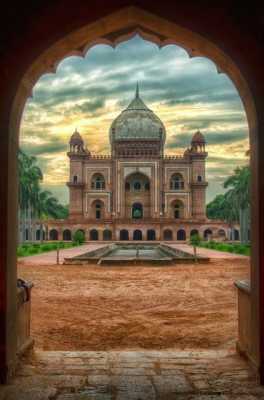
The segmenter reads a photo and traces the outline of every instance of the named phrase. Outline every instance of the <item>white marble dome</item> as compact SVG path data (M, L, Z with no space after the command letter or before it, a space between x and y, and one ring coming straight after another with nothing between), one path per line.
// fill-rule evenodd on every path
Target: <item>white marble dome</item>
M122 111L120 115L112 122L109 133L111 143L115 141L126 140L159 140L165 143L166 133L165 127L164 125L157 115L154 114L143 102L139 95L138 85L137 87L135 97L126 109Z

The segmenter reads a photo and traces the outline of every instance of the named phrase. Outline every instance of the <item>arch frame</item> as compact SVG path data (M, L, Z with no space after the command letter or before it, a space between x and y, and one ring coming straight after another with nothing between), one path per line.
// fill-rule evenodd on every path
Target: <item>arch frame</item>
M260 136L259 121L264 124L263 117L259 117L262 111L263 116L263 102L258 99L258 117L257 119L256 105L248 83L249 79L246 67L244 76L237 65L226 52L210 40L188 29L183 28L176 24L135 7L126 7L98 20L90 23L65 35L63 39L59 39L52 45L47 45L45 50L41 49L34 62L29 65L21 79L13 84L17 87L11 90L15 93L11 109L2 125L3 131L8 133L8 141L3 149L7 154L5 164L7 168L5 177L7 182L15 182L8 187L3 182L3 189L8 191L3 200L2 208L7 216L5 222L7 233L7 238L2 238L3 250L3 266L1 270L2 282L1 289L4 307L15 314L15 304L11 294L15 292L16 261L12 239L17 218L16 213L16 201L17 197L16 186L17 177L16 154L20 121L26 100L31 94L34 85L42 74L46 73L55 72L60 60L71 55L84 56L89 49L96 44L104 43L114 47L123 40L128 39L137 33L146 39L154 42L160 47L170 44L176 44L186 49L190 56L204 56L210 58L217 66L217 71L226 73L234 83L242 99L246 111L249 128L253 156L250 162L255 172L260 170L261 158L258 146L264 142ZM260 333L264 334L264 317L263 313L264 305L264 282L263 275L264 252L260 244L260 236L264 237L264 216L261 210L264 205L264 194L262 190L264 179L260 174L254 174L252 189L253 197L256 202L251 218L253 226L252 233L253 253L252 258L251 279L252 283L251 298L252 323L254 327L252 346L252 353L257 365L262 364L262 380L264 383L264 341ZM9 343L15 344L16 328L8 340ZM251 84L252 90L258 94L258 89ZM4 322L4 326L11 327L11 323ZM8 126L7 130L6 119Z

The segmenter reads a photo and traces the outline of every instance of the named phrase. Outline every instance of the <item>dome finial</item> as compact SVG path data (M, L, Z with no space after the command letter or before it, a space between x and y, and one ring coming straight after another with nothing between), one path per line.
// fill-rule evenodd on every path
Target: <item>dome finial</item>
M139 98L139 84L137 80L136 90L136 94L135 97L138 98Z

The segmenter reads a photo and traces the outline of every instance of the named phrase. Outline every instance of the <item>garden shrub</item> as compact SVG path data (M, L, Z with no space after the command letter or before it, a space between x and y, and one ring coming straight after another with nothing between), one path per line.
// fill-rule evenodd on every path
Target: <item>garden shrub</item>
M78 230L74 233L73 238L73 242L74 242L78 244L83 244L85 239L84 234L82 231Z
M17 256L19 257L23 257L40 253L44 252L53 251L57 249L58 247L62 249L65 248L69 248L75 246L77 246L81 243L77 242L73 242L65 243L61 241L62 242L42 243L26 243L22 244L17 247Z

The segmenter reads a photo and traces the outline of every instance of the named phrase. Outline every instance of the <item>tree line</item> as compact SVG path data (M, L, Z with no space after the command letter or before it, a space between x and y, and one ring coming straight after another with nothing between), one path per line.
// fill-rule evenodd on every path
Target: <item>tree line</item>
M214 200L207 204L207 217L210 219L218 219L223 220L228 223L231 228L234 223L239 222L240 226L240 239L242 243L247 243L249 239L250 219L250 168L247 164L246 166L236 168L231 176L226 179L223 186L228 190L223 194L217 195Z
M34 235L35 233L36 223L40 224L41 233L40 231L41 239L43 236L42 225L42 221L49 218L60 219L68 218L68 208L59 203L58 199L52 195L52 193L41 188L41 183L43 179L43 174L40 168L37 164L37 159L33 156L29 156L20 149L19 148L18 155L19 192L19 218L22 236L19 241L23 241L27 238L24 237L27 228L29 240L35 239Z

